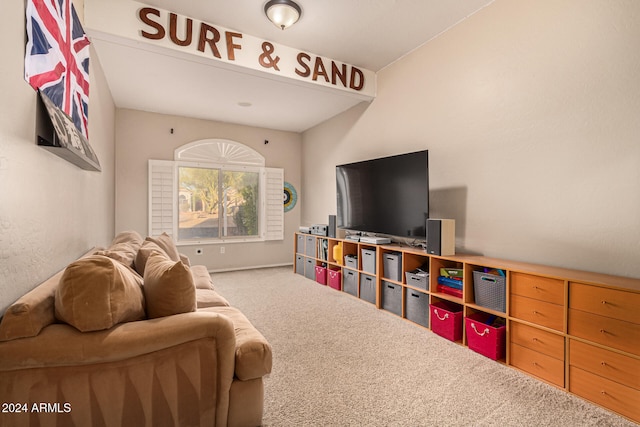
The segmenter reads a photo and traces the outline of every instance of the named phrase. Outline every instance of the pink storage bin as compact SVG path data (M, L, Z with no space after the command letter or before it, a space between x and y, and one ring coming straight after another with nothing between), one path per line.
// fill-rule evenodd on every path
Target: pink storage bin
M341 270L336 270L330 269L327 271L328 275L328 285L332 288L337 290L341 290Z
M505 346L506 326L502 325L497 328L486 323L493 317L486 313L479 312L470 315L465 318L465 325L468 347L472 350L493 360L498 360L503 358L505 354Z
M451 341L458 341L462 339L462 323L463 315L462 306L444 301L438 301L430 305L431 319L431 330L435 333Z
M317 265L316 267L315 265L315 272L316 282L322 285L326 285L327 283L327 268L322 266Z

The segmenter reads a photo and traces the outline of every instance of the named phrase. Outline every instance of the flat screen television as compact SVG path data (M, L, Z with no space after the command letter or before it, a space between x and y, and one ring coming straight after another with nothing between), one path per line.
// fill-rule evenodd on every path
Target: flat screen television
M420 239L426 239L426 223L429 213L428 150L340 165L336 166L337 208L337 227L362 232Z

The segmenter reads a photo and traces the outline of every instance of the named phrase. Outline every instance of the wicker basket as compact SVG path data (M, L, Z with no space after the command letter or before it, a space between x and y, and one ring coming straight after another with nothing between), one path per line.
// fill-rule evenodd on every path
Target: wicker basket
M480 306L484 307L504 313L506 312L506 277L486 273L478 271L473 271L474 285L475 303Z

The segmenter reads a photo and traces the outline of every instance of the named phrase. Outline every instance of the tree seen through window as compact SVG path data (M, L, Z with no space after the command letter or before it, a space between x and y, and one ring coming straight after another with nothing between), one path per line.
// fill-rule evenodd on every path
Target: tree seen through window
M179 221L178 232L180 240L206 239L228 237L253 237L258 236L258 190L259 172L215 169L199 167L179 167L179 187L178 191L179 203Z

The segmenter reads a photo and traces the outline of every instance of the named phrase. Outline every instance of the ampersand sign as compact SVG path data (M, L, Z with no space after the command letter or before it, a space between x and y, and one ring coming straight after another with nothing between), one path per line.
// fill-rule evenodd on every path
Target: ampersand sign
M267 42L263 42L262 45L263 54L260 55L259 60L260 65L266 68L273 68L277 71L281 71L277 65L281 57L275 55L275 59L270 56L274 53L274 47L271 43Z

